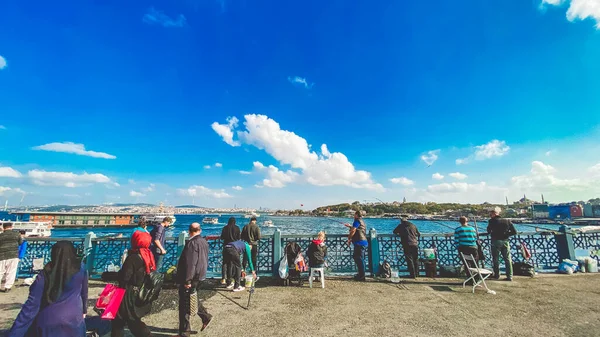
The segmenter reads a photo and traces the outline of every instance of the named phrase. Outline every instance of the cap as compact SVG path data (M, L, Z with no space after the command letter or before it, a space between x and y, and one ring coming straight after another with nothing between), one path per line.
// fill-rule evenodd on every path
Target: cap
M250 221L257 221L257 219L254 215L253 217L251 217Z

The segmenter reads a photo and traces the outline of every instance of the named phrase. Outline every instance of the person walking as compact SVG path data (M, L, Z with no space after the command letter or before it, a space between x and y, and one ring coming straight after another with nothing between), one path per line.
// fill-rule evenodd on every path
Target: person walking
M223 247L230 243L241 239L241 233L239 228L236 224L236 220L234 217L230 217L227 225L223 227L220 238L223 242ZM222 268L222 277L221 284L224 285L226 284L227 274L227 268L225 263L223 259Z
M136 231L131 238L131 243L132 249L130 249L121 269L118 273L118 281L119 287L125 289L125 294L122 301L117 315L112 324L111 337L123 337L125 325L135 337L146 337L151 336L150 331L144 322L141 321L142 317L149 313L151 308L151 303L143 306L138 305L138 290L142 285L146 276L156 270L156 266L153 255L149 248L151 241L151 237L149 233L141 231Z
M408 217L404 215L401 218L400 224L392 232L400 237L410 276L413 279L417 278L419 274L419 262L418 258L419 250L419 243L420 233L417 228L412 222L408 221Z
M199 223L192 223L188 229L190 238L186 243L178 262L176 280L178 285L179 305L179 336L184 337L189 337L191 333L191 326L190 319L192 314L189 310L193 303L189 302L195 298L191 295L195 293L197 300L198 315L201 319L203 324L200 331L204 331L212 320L212 315L209 314L201 302L198 292L202 283L205 279L208 266L208 255L209 249L207 241L201 235L201 228Z
M0 235L0 284L3 278L5 278L5 282L4 287L0 287L0 291L5 292L9 292L14 284L17 272L19 260L19 246L24 242L19 232L13 231L13 224L9 222L3 224L3 231Z
M510 220L501 218L500 215L501 211L500 207L495 207L490 213L490 219L488 223L487 231L491 238L492 247L491 245L493 263L494 279L500 279L499 262L499 256L501 254L505 262L506 281L512 281L513 272L512 267L512 260L510 250L509 238L517 234L516 230L513 223Z
M151 250L152 250L156 265L156 270L160 271L162 267L163 259L167 252L164 247L165 243L165 231L172 223L171 217L166 216L168 217L164 217L162 222L154 227L150 233L152 240Z
M88 275L85 267L77 256L75 248L70 241L59 241L51 248L51 261L46 265L30 287L29 295L6 337L21 337L25 336L48 337L78 337L85 336L86 328L85 319L87 311L88 289Z
M134 229L134 233L138 231L140 231L148 233L147 226L147 221L145 216L141 216L138 221L138 226Z
M254 265L251 259L251 253L252 247L247 242L240 240L229 243L223 248L223 258L228 270L227 281L227 288L237 292L245 290L245 287L240 285L242 264L239 255L244 254L244 260L248 262L254 278L256 280L256 273Z
M358 274L354 276L354 280L359 281L365 281L366 279L365 268L366 270L365 262L366 252L368 244L366 233L366 226L362 218L362 215L360 211L356 211L354 215L354 221L352 225L348 224L344 225L349 228L348 242L349 246L352 243L354 247L353 254L353 258L358 270Z
M472 255L475 261L479 261L478 253L477 238L477 234L475 228L468 225L468 220L464 215L459 218L460 227L455 228L455 235L454 233L455 241L459 254L461 253L465 255ZM466 270L470 275L469 268L474 266L464 265ZM465 263L462 258L460 258L461 262Z
M241 239L246 242L251 246L251 261L255 271L258 271L258 260L257 262L258 250L259 249L258 245L261 238L261 234L260 229L257 224L257 217L252 217L248 225L243 227L241 235ZM247 267L244 263L244 269Z

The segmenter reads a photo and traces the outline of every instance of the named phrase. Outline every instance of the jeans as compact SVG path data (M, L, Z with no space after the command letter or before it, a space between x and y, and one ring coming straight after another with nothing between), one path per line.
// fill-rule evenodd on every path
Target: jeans
M190 318L194 314L190 312L190 295L194 292L198 293L200 289L200 283L195 287L193 286L189 289L187 289L182 285L179 286L179 335L185 337L190 336L191 329ZM197 306L198 309L197 314L202 319L203 324L208 322L212 317L207 311L203 305L200 298L199 293L197 297L198 301Z
M238 288L240 286L241 270L242 265L241 264L240 256L235 248L231 247L226 247L223 251L223 260L227 270L227 284L230 284L232 277L234 281L234 288Z
M419 272L419 266L418 253L419 249L418 246L406 246L404 247L403 248L405 257L407 264L408 270L411 278L415 278L418 276Z
M509 240L493 240L492 243L492 247L493 269L495 278L500 276L499 267L499 255L501 254L505 262L506 274L507 278L512 278L513 274Z
M353 258L357 266L358 270L358 278L364 278L365 276L365 258L366 254L367 246L354 245Z
M156 270L159 272L161 272L161 271L163 264L164 255L155 253L154 256L156 266Z

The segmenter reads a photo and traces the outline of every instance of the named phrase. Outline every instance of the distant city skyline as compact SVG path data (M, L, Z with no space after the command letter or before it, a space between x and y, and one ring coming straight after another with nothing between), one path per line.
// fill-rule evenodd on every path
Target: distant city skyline
M550 204L600 197L600 85L600 13L592 6L581 6L575 1L538 0L534 1L509 0L495 3L416 3L325 3L311 0L297 3L239 3L214 0L161 3L111 1L31 4L9 0L0 13L0 31L13 33L0 35L0 205L22 205L136 203L225 207L285 209L311 209L323 205L368 200L422 202L503 203L520 199L525 194L535 199L542 194Z

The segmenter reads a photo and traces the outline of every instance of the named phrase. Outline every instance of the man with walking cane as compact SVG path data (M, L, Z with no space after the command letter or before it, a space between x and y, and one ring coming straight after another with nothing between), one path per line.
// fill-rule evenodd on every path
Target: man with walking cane
M177 271L176 280L179 287L179 336L182 337L189 337L191 333L190 317L197 308L197 314L201 319L203 324L200 331L204 331L212 319L212 315L209 314L200 301L198 294L201 283L205 280L208 264L208 255L209 249L207 241L201 235L201 228L199 223L192 223L189 227L189 232L190 238L185 245L177 266Z

